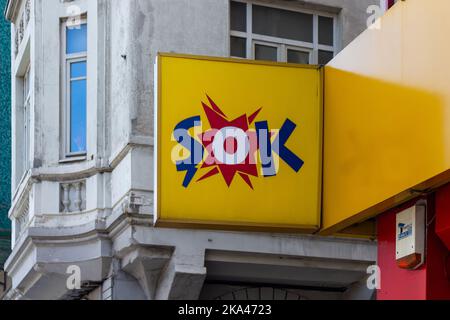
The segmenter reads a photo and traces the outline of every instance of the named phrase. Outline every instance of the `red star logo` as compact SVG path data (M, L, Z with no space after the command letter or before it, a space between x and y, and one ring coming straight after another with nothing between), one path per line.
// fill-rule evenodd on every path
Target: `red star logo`
M200 139L208 154L201 167L202 169L214 167L196 181L200 181L221 173L228 187L230 186L236 174L237 174L253 189L250 176L258 177L256 161L256 152L258 148L256 133L255 131L249 131L249 127L254 121L261 110L261 107L248 117L244 114L233 120L228 120L228 118L210 97L207 96L210 106L202 102L203 108L211 128L200 135ZM218 130L229 127L238 128L247 134L249 145L249 151L244 161L234 164L226 164L221 162L215 157L212 146ZM230 154L236 153L236 141L232 142L225 140L224 147L224 151Z

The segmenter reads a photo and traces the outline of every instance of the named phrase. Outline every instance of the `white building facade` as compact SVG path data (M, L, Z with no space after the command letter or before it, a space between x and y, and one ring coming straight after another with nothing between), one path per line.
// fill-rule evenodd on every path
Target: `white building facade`
M4 266L12 282L5 299L262 299L371 299L374 293L366 285L368 267L376 263L376 244L369 240L294 234L153 228L153 96L153 65L157 52L169 52L317 64L327 62L366 28L369 5L380 5L377 0L246 1L214 0L10 0L5 14L12 24L11 42L12 66L12 204L9 216L13 224L12 253Z

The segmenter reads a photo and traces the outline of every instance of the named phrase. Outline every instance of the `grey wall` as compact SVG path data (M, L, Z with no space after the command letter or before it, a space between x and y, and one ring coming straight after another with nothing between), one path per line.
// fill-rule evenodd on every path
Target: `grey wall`
M111 88L110 97L111 101L112 153L119 149L125 143L130 135L141 136L148 136L153 134L153 65L157 52L172 52L205 55L224 56L228 55L228 0L133 0L127 1L111 0L111 28L110 55L111 67L110 72ZM121 55L126 55L126 59L122 58Z

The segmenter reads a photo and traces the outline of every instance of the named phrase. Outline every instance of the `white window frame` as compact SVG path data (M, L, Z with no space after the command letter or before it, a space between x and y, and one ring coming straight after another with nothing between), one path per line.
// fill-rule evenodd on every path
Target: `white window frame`
M283 57L283 61L287 61L288 54L288 50L303 52L308 54L308 64L311 64L313 53L313 49L306 48L287 45L282 45L283 49L284 56Z
M254 42L264 42L273 46L278 44L280 47L279 58L278 62L287 62L287 49L293 49L301 51L310 51L310 64L318 64L318 54L319 50L323 50L333 52L334 57L337 53L338 44L337 37L337 20L336 15L326 12L295 8L271 3L267 3L254 0L230 0L230 4L233 1L246 4L246 32L241 31L229 30L229 52L231 52L230 47L231 45L230 40L232 36L246 39L246 59L255 59ZM313 43L308 42L269 36L257 34L253 33L252 26L253 25L252 21L253 15L252 16L253 5L256 5L302 13L311 14L313 17ZM319 44L319 16L327 17L333 19L333 46ZM238 59L243 57L234 57Z
M30 168L30 131L31 99L31 93L32 91L31 86L31 82L30 73L31 67L29 64L23 77L23 138L23 170L25 175Z
M277 50L277 60L274 62L279 61L282 59L282 49L281 45L276 43L263 41L255 40L252 43L252 52L253 60L256 56L256 45L260 45L269 47L276 48Z
M80 80L85 79L87 83L88 51L72 54L67 54L67 35L66 31L67 25L67 21L63 21L61 24L61 34L62 42L61 40L62 64L62 78L63 82L62 89L62 101L63 109L62 107L63 128L62 132L63 136L62 142L63 156L64 159L84 160L87 154L87 150L80 152L71 152L70 148L71 146L71 100L70 102L71 94L71 81ZM70 69L71 64L78 62L86 62L86 77L71 78ZM87 24L87 18L83 17L80 21L80 25ZM87 131L86 133L86 150L87 148Z

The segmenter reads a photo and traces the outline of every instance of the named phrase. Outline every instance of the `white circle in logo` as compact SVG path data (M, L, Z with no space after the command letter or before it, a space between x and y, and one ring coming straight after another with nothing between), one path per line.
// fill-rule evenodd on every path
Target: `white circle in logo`
M242 163L246 158L249 152L250 146L249 140L247 135L242 129L235 127L224 127L215 134L213 143L212 144L212 149L214 153L216 160L224 164L229 165L234 165ZM235 147L233 151L230 151L225 144L230 142L228 141L234 141Z

